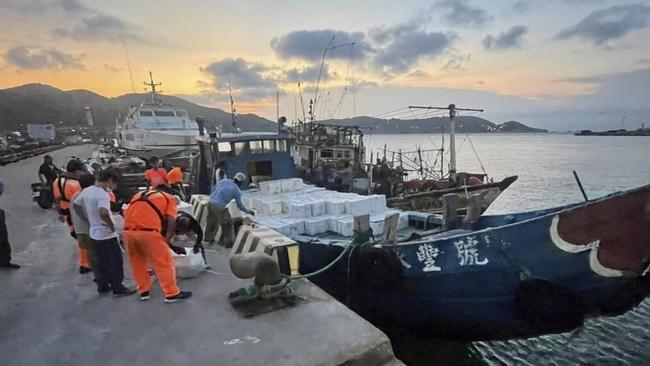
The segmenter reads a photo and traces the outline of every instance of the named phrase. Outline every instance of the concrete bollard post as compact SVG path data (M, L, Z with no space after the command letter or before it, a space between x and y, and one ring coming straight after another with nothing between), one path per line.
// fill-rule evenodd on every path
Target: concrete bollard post
M460 202L460 198L458 194L450 193L442 196L443 206L443 211L442 230L445 231L454 229L458 227L458 210Z

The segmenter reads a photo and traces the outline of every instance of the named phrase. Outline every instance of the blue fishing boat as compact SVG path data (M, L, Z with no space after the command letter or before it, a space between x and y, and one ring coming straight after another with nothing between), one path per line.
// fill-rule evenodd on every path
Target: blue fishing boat
M330 271L312 278L313 282L349 304L353 309L374 322L394 327L424 330L431 334L475 340L523 337L567 331L580 326L586 317L619 315L635 306L650 293L650 280L647 274L650 257L650 185L614 194L590 202L525 213L481 217L471 230L457 229L396 243L361 246L351 253L350 260L341 262ZM300 243L300 272L308 273L324 267L346 247L311 239Z
M650 185L583 203L524 213L479 217L475 220L459 219L457 227L449 228L441 215L398 211L400 222L398 234L389 241L354 236L345 218L335 217L319 232L308 233L305 227L320 225L330 213L314 197L334 202L340 193L309 186L302 191L278 193L249 190L244 193L244 200L265 200L269 210L278 210L267 217L263 211L250 218L259 225L280 225L287 236L298 244L297 270L303 274L314 274L309 279L377 325L403 329L418 329L433 335L474 340L524 337L567 331L580 326L587 317L618 315L634 307L650 293L648 266L650 262ZM295 165L289 154L294 142L293 136L280 132L276 134L204 135L199 140L199 155L192 158L192 173L195 193L209 193L217 161L227 160L230 177L240 170L251 176L261 175L270 181L295 176ZM360 196L345 209L362 207L366 200L380 197ZM282 266L293 262L286 250L277 257ZM320 207L318 217L304 218L305 212L316 212L316 206ZM292 211L301 212L303 218L297 219L289 217ZM275 201L273 196L287 196L290 201ZM314 204L291 206L303 199ZM277 192L285 192L285 184L277 184ZM295 268L283 268L287 276ZM379 239L382 230L378 229L375 234Z

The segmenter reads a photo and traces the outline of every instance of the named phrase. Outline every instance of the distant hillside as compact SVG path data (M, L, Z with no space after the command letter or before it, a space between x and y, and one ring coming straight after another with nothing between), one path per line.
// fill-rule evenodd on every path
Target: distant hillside
M113 98L107 98L87 90L74 90L64 91L44 84L29 84L18 87L0 90L0 130L11 130L20 129L20 123L57 123L61 120L64 125L77 125L85 123L83 106L91 106L96 126L110 130L114 128L116 119L119 114L124 114L128 109L129 105L137 105L149 95L143 94L128 94ZM222 125L227 132L230 127L231 114L219 109L200 106L177 97L161 95L163 102L172 104L177 107L186 109L192 117L202 116L207 122L209 126ZM237 115L238 127L245 131L274 131L278 127L275 123L261 117L251 114Z
M449 119L446 117L435 117L423 119L380 119L369 117L355 117L355 118L336 120L330 120L325 122L349 126L358 126L364 128L372 129L373 133L397 134L416 133L443 133L448 131L448 125ZM549 132L546 130L529 127L519 122L513 121L506 122L502 124L496 124L480 117L470 116L461 116L457 118L456 131L460 133L516 133Z
M136 105L149 96L145 94L128 94L113 98L108 98L87 90L73 90L65 91L43 84L27 84L22 86L0 90L0 129L5 131L22 129L19 124L36 123L57 123L61 120L65 126L85 124L84 106L91 106L96 126L113 131L118 115L125 113L130 105ZM372 129L373 133L442 133L448 131L448 118L440 117L406 120L392 119L388 120L362 116L349 119L323 121L343 125L355 125L365 128ZM473 116L462 116L457 118L457 132L465 133L506 132L510 133L533 132L548 132L545 130L532 128L514 120L499 125L482 118ZM177 97L162 95L161 99L165 102L188 111L191 117L203 116L210 128L221 124L225 131L229 131L231 117L229 113L220 109L201 106ZM253 114L237 115L238 127L245 131L275 131L277 126L274 122Z

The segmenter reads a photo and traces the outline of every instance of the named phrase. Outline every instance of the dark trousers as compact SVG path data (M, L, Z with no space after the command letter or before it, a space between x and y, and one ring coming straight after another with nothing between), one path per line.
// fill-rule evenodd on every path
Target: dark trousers
M0 209L0 265L10 263L11 259L11 249L10 244L8 239L8 235L5 218L5 214L4 210Z
M114 291L122 288L122 283L124 278L122 253L117 238L102 240L96 240L92 239L96 257L95 278L99 290L106 290L111 286Z

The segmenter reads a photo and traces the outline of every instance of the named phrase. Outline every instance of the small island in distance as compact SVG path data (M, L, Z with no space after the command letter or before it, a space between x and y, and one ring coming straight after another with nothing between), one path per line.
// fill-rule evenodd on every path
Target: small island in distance
M382 119L362 116L354 118L327 120L321 122L346 126L357 126L363 129L371 129L373 134L397 134L440 133L448 132L448 127L449 119L446 117L435 117L420 119ZM527 126L520 122L514 121L510 121L499 124L494 123L486 119L474 116L460 116L456 118L456 131L459 133L547 133L548 130L535 128Z

